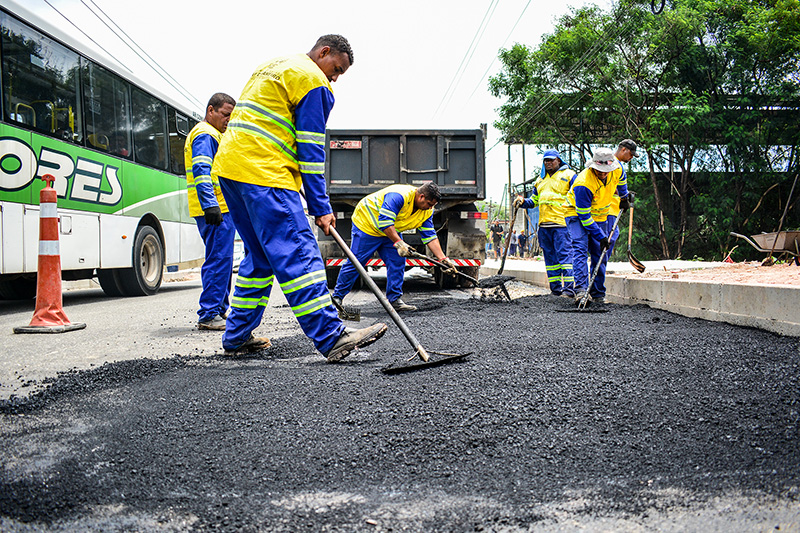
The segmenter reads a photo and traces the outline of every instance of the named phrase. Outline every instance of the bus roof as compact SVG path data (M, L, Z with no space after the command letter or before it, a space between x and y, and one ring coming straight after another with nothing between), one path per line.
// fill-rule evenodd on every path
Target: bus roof
M78 39L61 29L45 18L15 0L0 0L0 8L17 17L48 36L62 43L82 55L111 71L180 111L199 120L203 120L203 115L198 113L196 103L176 89L171 91L175 96L169 95L145 81L131 70L101 50L93 43ZM146 66L143 60L140 65L144 68L153 68ZM44 7L51 8L46 3Z

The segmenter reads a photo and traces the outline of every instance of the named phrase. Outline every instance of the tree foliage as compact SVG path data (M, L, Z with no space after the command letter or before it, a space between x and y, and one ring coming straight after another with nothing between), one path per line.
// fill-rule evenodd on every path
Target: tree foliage
M668 258L700 256L722 258L734 244L730 231L747 234L776 230L800 163L800 0L672 0L658 16L652 12L649 0L620 0L608 12L594 6L576 9L559 19L537 47L519 44L500 52L503 71L490 79L490 91L505 100L496 123L508 142L554 145L570 156L573 167L581 166L591 155L592 146L613 145L627 136L638 141L646 154L629 169L629 186L637 192L637 252L646 257ZM782 229L800 228L800 187L797 188ZM753 257L753 249L736 251Z

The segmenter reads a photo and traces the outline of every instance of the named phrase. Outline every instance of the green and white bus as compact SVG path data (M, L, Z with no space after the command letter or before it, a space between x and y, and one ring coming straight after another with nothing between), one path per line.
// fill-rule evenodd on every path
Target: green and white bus
M28 298L35 295L38 253L39 193L45 185L40 176L52 174L58 197L59 233L62 273L64 280L88 279L96 276L106 294L116 296L152 295L159 290L165 266L196 264L205 250L187 206L183 151L186 135L201 117L140 81L100 53L85 49L65 32L18 5L12 9L0 6L1 117L0 122L0 299Z

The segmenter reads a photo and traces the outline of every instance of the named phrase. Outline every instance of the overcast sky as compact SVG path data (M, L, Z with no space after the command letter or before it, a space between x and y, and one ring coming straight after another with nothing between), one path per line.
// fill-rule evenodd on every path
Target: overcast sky
M488 78L499 71L498 51L517 42L536 47L545 33L550 33L556 20L572 6L594 3L608 9L610 0L560 2L540 0L410 0L391 2L372 0L341 2L302 0L276 2L271 0L233 0L208 2L201 0L0 0L4 6L17 1L84 41L78 27L139 76L168 94L175 91L108 30L116 24L200 103L194 107L200 115L210 95L221 90L236 98L257 65L275 56L308 51L321 34L338 33L348 38L354 51L354 64L333 86L336 102L328 123L328 128L381 129L473 129L488 122L487 157L487 197L498 203L508 179L507 147L499 142L499 132L492 127L500 101L488 93ZM512 182L523 180L521 148L512 146ZM541 153L531 146L526 151L527 177L541 164Z

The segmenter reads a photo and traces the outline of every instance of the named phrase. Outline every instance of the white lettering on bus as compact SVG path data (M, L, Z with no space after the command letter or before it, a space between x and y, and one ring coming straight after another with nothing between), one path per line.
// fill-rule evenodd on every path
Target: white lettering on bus
M0 139L0 182L0 189L7 190L17 190L26 187L31 180L36 168L36 158L32 149L24 143L12 138ZM18 167L14 170L8 171L5 169L12 165L8 165L6 160L7 158L16 159Z
M67 198L70 177L73 182L69 199L84 201L106 205L115 205L122 199L123 190L118 173L118 168L88 159L78 158L77 166L71 155L45 147L41 148L38 163L34 150L23 141L13 138L2 138L0 142L0 191L16 191L30 186L34 178L39 178L48 173L55 177L54 187L59 198ZM102 179L105 175L110 190L106 192L101 189Z
M57 152L42 146L39 161L39 168L36 176L40 178L46 174L50 174L54 176L55 180L53 187L55 188L58 196L63 198L67 196L68 178L73 175L75 168L75 163L69 155L61 152Z

